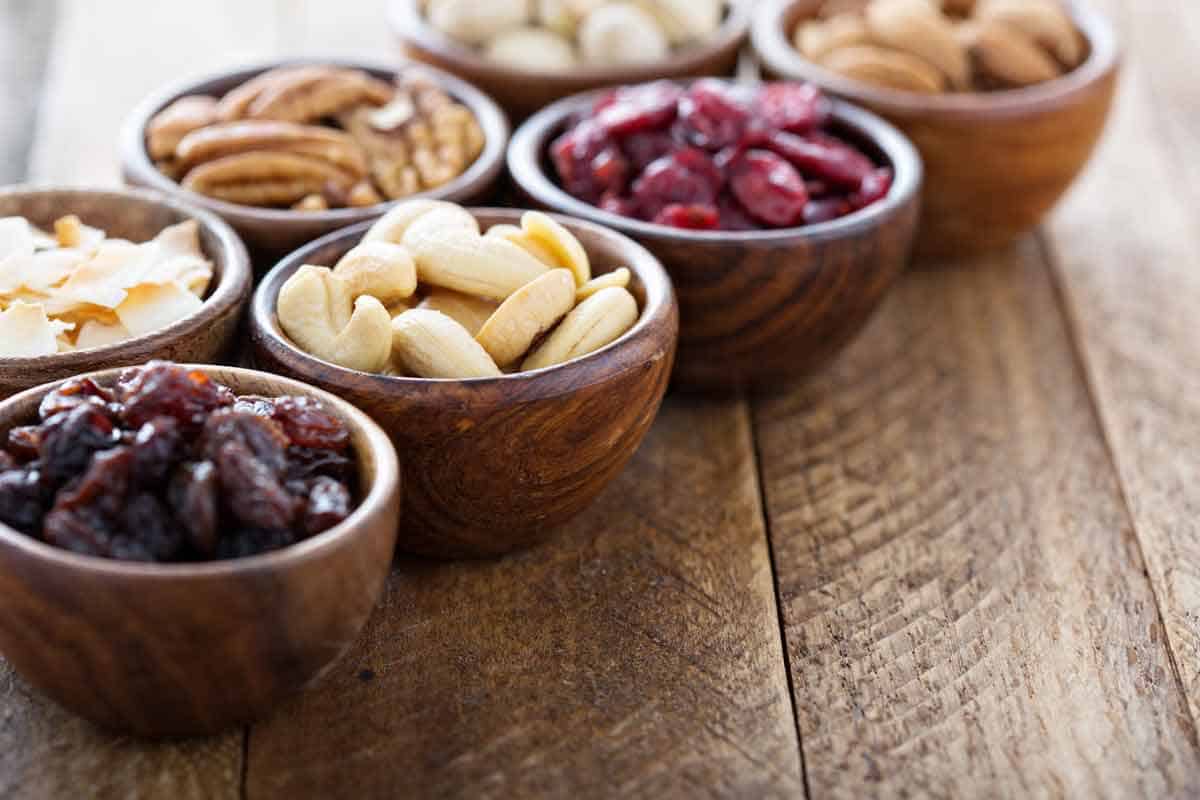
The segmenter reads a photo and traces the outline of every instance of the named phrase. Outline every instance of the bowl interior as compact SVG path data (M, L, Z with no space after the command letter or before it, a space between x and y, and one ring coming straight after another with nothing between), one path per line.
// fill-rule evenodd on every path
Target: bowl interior
M210 577L246 571L269 571L303 560L318 558L328 548L362 524L370 510L383 504L400 479L397 456L389 438L364 413L334 396L298 381L275 375L241 368L209 365L187 365L189 369L197 369L241 395L281 396L290 394L316 398L345 423L351 434L351 446L357 466L357 504L350 516L341 523L315 536L282 549L258 555L221 561L158 564L120 561L75 553L46 544L0 523L0 543L7 547L15 547L40 558L60 562L65 567L126 576L137 575L177 578L192 576ZM38 405L43 397L63 381L59 381L22 392L0 404L0 440L6 439L9 429L36 422ZM99 384L110 387L125 368L116 368L87 374Z
M412 68L428 75L454 98L468 107L477 119L485 135L484 149L472 164L460 175L442 186L417 194L412 197L455 197L471 193L472 187L487 183L499 172L510 125L500 108L484 94L467 83L445 72L423 64L401 62L391 66L333 59L300 59L249 66L176 83L147 98L131 114L121 134L124 157L142 182L161 191L179 193L228 218L250 216L267 221L301 220L316 225L338 227L382 214L391 205L404 200L388 200L370 207L333 209L307 212L235 204L190 191L158 170L146 150L145 128L155 114L180 97L191 94L221 96L257 75L274 68L307 64L329 64L362 70L389 82L401 71Z

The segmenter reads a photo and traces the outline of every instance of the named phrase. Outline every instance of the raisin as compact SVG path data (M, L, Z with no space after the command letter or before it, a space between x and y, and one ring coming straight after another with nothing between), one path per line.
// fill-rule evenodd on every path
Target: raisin
M111 552L113 534L109 522L89 509L55 509L46 515L43 529L45 541L50 544L79 554L99 556L108 556Z
M104 407L85 402L53 417L44 424L39 445L39 454L44 478L54 485L59 485L82 473L91 461L94 453L114 447L120 442L121 436Z
M116 395L122 406L121 418L129 426L137 428L156 417L163 416L173 417L186 432L195 432L201 428L209 414L218 408L233 403L233 396L198 370L189 371L178 365L153 360L145 366L125 371L118 380Z
M751 106L741 88L716 79L703 79L695 82L679 102L679 118L683 132L689 142L698 147L714 150L738 143L751 121Z
M291 526L297 511L297 502L284 488L276 472L259 459L244 442L234 440L225 442L217 446L214 459L225 505L233 517L247 526L269 530L286 530Z
M0 472L7 470L15 469L18 465L18 463L14 457L8 452L4 450L0 450Z
M810 132L826 122L831 110L830 103L815 85L784 82L774 82L762 87L757 98L756 107L763 120L771 127L778 130L801 134Z
M139 486L149 487L159 485L166 480L174 464L184 456L185 448L178 422L172 417L158 417L147 422L139 428L131 444L133 455L133 479Z
M685 148L652 162L633 185L633 196L643 217L647 219L654 219L664 207L674 204L713 204L720 187L721 175L707 154L694 148Z
M349 516L351 509L351 494L345 485L331 478L325 477L318 477L309 484L307 495L307 502L300 518L299 526L303 537L309 537L322 532L340 523Z
M296 539L290 531L280 530L265 530L253 528L244 528L222 537L217 544L216 556L221 559L242 558L280 549L295 543Z
M35 468L25 467L0 473L0 521L21 532L36 537L41 529L43 514L43 499L40 472Z
M7 437L7 452L17 460L23 462L28 462L38 457L40 449L42 434L42 427L34 425L16 427L9 430Z
M777 133L770 137L767 147L787 160L806 176L853 189L859 188L863 182L875 169L874 164L863 154L835 138L815 132L803 137L788 133Z
M773 152L762 150L750 150L740 156L731 166L731 190L742 206L751 216L774 227L788 227L801 222L808 199L803 179L789 163Z
M131 448L122 446L97 454L84 474L69 484L57 493L54 506L56 510L77 510L83 508L92 509L106 518L115 519L124 504L130 488L133 466L133 453Z
M598 124L609 134L618 137L664 129L674 121L678 110L678 103L683 91L671 81L657 81L652 83L618 89L603 99L594 110Z
M194 550L203 557L208 558L215 554L218 534L219 514L217 472L211 461L181 464L176 470L169 484L168 493L169 501Z
M346 483L351 480L353 462L347 456L330 450L300 447L294 445L288 448L288 465L285 477L288 482L297 481L304 482L321 475L327 476Z
M112 557L149 561L166 561L175 558L179 553L184 541L183 531L173 519L167 509L153 494L142 492L130 498L122 513L123 535L114 537L112 544Z
M250 453L276 476L280 475L286 466L286 452L290 441L282 426L276 420L227 407L214 412L205 423L202 436L202 449L207 459L217 462L217 452L226 444L234 442L244 445Z
M327 411L320 401L311 398L286 396L275 399L273 419L280 424L293 445L309 448L337 450L345 450L349 445L350 437L348 429L340 419Z
M39 419L44 421L57 414L67 411L83 402L87 402L93 399L102 404L107 404L113 401L112 393L89 378L74 378L64 382L56 389L45 396L39 406Z
M260 416L270 417L274 414L275 402L273 399L255 395L239 396L232 405L233 410L250 413Z
M709 230L718 229L720 222L720 215L716 206L709 204L673 204L665 207L652 219L655 223L683 229L702 230Z

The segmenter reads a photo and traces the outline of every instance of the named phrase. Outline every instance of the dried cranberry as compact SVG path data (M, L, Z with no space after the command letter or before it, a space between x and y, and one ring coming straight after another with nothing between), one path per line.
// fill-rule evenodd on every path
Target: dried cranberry
M628 166L622 153L605 129L593 120L586 120L559 137L551 147L551 156L562 182L572 194L593 200L610 191L621 191L627 178Z
M758 227L752 218L748 216L736 199L732 195L723 193L718 199L717 203L720 216L720 226L721 230L738 231L756 230Z
M202 436L202 449L207 459L217 462L217 454L221 447L231 442L245 446L251 454L276 476L282 473L286 465L286 453L290 441L282 426L276 420L232 408L225 408L212 413L205 424Z
M656 159L669 154L678 148L679 144L667 133L654 131L630 135L621 142L621 147L630 165L635 171L639 172Z
M804 210L804 224L815 224L830 221L844 216L853 210L848 200L842 197L827 197L829 198L810 199Z
M701 151L694 148L685 148L652 162L634 184L632 189L633 197L643 217L652 220L666 206L674 204L712 204L720 187L721 176L709 157Z
M40 472L35 468L28 467L0 473L0 521L26 534L36 536L40 531L43 515L43 503L41 477Z
M799 133L808 133L824 123L830 112L830 104L817 87L811 84L800 84L788 82L774 82L762 87L757 98L757 110L769 126L777 130Z
M605 211L622 216L631 217L636 216L636 205L632 199L613 194L607 194L598 202L598 207Z
M349 432L340 419L329 413L319 401L310 398L286 396L275 399L273 419L280 424L293 445L309 448L343 450L349 446Z
M80 474L87 468L94 453L114 447L120 443L121 437L104 407L85 402L51 418L43 426L39 444L39 456L44 477L54 485L59 485Z
M750 150L738 157L731 166L730 188L742 206L752 217L775 227L787 227L798 224L803 218L804 208L808 199L803 179L790 164L772 152L763 150Z
M872 162L864 155L843 142L820 133L812 133L803 137L788 133L777 133L770 137L768 148L791 163L805 175L842 186L857 189L863 181L875 168Z
M318 477L311 482L307 492L307 503L300 519L300 528L304 537L309 537L322 532L340 523L349 516L351 509L351 496L346 486L332 478Z
M165 481L174 464L183 457L185 449L178 422L172 417L158 417L141 426L134 437L131 447L133 454L133 476L136 483L142 486L152 486L160 484Z
M296 517L297 502L284 488L276 471L260 460L243 441L225 441L217 447L213 461L216 467L226 509L238 520L248 526L270 530L288 530Z
M742 137L751 120L751 103L740 88L722 81L713 79L703 79L695 82L679 101L679 116L682 131L690 143L699 147L714 150L737 143Z
M183 463L175 471L168 488L168 498L194 550L203 557L211 557L216 551L219 519L218 480L215 466L209 461Z
M42 435L42 428L36 425L15 427L9 430L7 437L7 452L17 460L23 462L30 461L38 457Z
M720 217L718 209L712 204L673 204L665 207L654 217L653 222L677 228L699 230L711 230L719 227Z
M67 411L79 404L94 399L102 404L108 404L113 400L112 393L108 390L98 385L91 378L74 378L66 381L53 391L49 392L42 400L39 406L39 419L44 421L59 413Z
M596 120L610 135L621 137L641 132L664 129L673 122L677 114L678 102L683 92L679 87L669 81L658 81L652 83L622 88L603 99L594 110Z
M244 528L222 537L217 544L216 557L226 559L248 557L283 548L295 543L295 536L288 530L267 530L252 528Z
M123 408L121 415L124 422L130 426L136 428L156 417L167 416L175 418L186 432L194 432L200 429L211 412L232 402L232 395L198 370L189 371L178 365L153 360L145 366L125 371L118 380L116 395Z
M893 182L893 171L887 167L882 167L874 170L865 178L857 191L852 193L849 198L849 202L854 211L863 208L884 198L890 190Z

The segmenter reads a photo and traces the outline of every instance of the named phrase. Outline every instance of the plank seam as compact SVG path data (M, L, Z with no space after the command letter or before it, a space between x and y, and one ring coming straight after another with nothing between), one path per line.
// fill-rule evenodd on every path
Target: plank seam
M1154 601L1157 620L1162 632L1169 666L1193 730L1194 737L1200 737L1200 731L1184 681L1175 649L1171 628L1168 624L1159 590L1149 573L1149 560L1112 437L1099 398L1097 383L1082 346L1082 324L1075 314L1068 298L1063 271L1056 252L1045 229L1038 228L1035 238L1066 327L1071 351L1085 387L1092 415L1097 425L1106 456L1116 478L1117 488L1125 513L1131 526L1143 576L1148 584Z
M783 607L783 600L772 535L771 517L768 508L762 451L759 445L759 430L756 413L751 403L743 397L742 401L749 419L751 446L754 458L756 486L763 523L776 606L776 614L779 631L782 661L784 668L789 702L791 709L800 763L802 784L805 797L809 800L813 798L810 786L796 695L789 653L787 632Z

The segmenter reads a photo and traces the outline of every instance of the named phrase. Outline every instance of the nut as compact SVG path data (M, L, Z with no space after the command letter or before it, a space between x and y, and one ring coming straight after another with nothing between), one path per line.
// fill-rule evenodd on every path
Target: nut
M720 0L638 0L638 5L652 16L666 35L671 45L678 45L706 38L714 34L720 26L725 4Z
M551 252L554 257L554 262L569 269L575 277L577 286L582 286L591 279L590 263L586 251L574 235L559 223L544 213L536 211L529 211L522 215L521 222L522 228L529 238Z
M384 202L384 198L378 193L373 185L368 180L361 180L351 187L347 195L347 202L348 206L357 208L373 206Z
M407 249L399 245L384 241L364 241L341 257L333 270L333 274L342 279L353 298L368 293L387 305L411 296L416 288L417 281L415 264Z
M596 293L603 289L612 287L625 288L629 285L631 274L629 268L621 267L614 271L597 276L590 281L577 288L575 295L576 303L581 302Z
M821 63L827 68L851 78L898 90L925 93L940 93L944 87L944 78L939 71L922 60L907 53L869 45L858 45L834 50Z
M420 303L418 307L438 311L452 318L466 329L474 337L499 306L496 302L446 289L434 287Z
M158 160L172 158L180 141L188 134L213 123L216 119L217 102L215 98L201 95L192 95L179 98L155 115L147 125L147 148L152 159Z
M320 194L308 194L292 206L292 210L315 212L328 210L330 206L326 198Z
M179 163L185 168L233 154L254 151L290 152L323 160L357 177L365 176L367 169L365 154L356 141L346 133L322 126L270 121L242 121L238 122L213 124L188 133L178 144L176 152Z
M475 0L429 0L427 12L430 23L439 30L454 38L467 43L480 44L499 32L525 24L531 18L528 0L489 0L482 2Z
M577 60L571 43L561 35L544 28L522 27L506 31L492 38L486 46L485 53L492 60L524 70L562 70L574 68Z
M399 244L409 226L419 217L427 212L437 208L452 206L453 204L427 199L413 199L398 204L373 224L364 237L364 241L381 240ZM472 216L470 222L475 223Z
M282 206L294 204L309 194L321 193L330 185L344 192L357 181L355 176L321 159L286 152L252 151L223 157L195 167L184 177L183 186L193 191L233 203L262 206Z
M641 8L631 3L611 3L596 8L583 19L578 32L580 53L584 62L596 65L612 65L636 63L660 60L666 57L669 51L667 38L654 19Z
M521 358L539 336L559 322L575 306L575 276L567 269L554 269L538 277L509 296L479 330L475 337L499 367L507 367Z
M359 70L321 65L275 69L260 75L228 93L218 106L218 117L225 122L245 118L298 122L308 122L332 115L345 108L363 104L384 105L391 99L393 91L391 87Z
M829 53L840 48L871 43L871 35L862 17L857 14L843 13L829 19L811 21L797 27L794 37L794 46L809 59L819 62Z
M414 224L405 235L404 244L409 247L417 266L419 279L426 283L500 301L548 270L547 266L515 244L497 237L485 237L463 228L447 228L433 231L426 235L413 238ZM420 221L433 215L426 215Z
M503 374L484 349L462 326L446 315L434 310L418 308L400 314L391 323L395 356L409 372L420 377L459 379L498 377Z
M573 309L533 352L522 362L522 370L534 370L561 363L589 354L616 340L633 326L638 314L637 302L625 288L606 288L589 297Z
M1005 85L1014 86L1026 86L1051 80L1059 75L1059 68L1051 57L1022 32L1006 23L995 20L980 23L977 29L972 50L981 71L988 76Z
M871 34L882 43L922 59L940 70L954 89L968 88L970 81L970 66L966 53L955 37L953 25L927 0L875 0L866 9L866 21Z
M346 283L327 268L304 265L280 288L277 304L277 315L283 331L308 353L339 366L367 372L379 371L389 362L392 346L391 315L379 300L369 295L361 295L351 301L351 292Z
M1071 20L1057 4L1048 0L982 0L976 13L977 18L985 22L994 20L1005 23L1022 32L1051 53L1067 69L1078 66L1083 57L1083 43Z
M554 253L548 247L532 237L519 226L505 224L492 225L485 235L503 238L521 247L549 267L554 268L562 266Z

